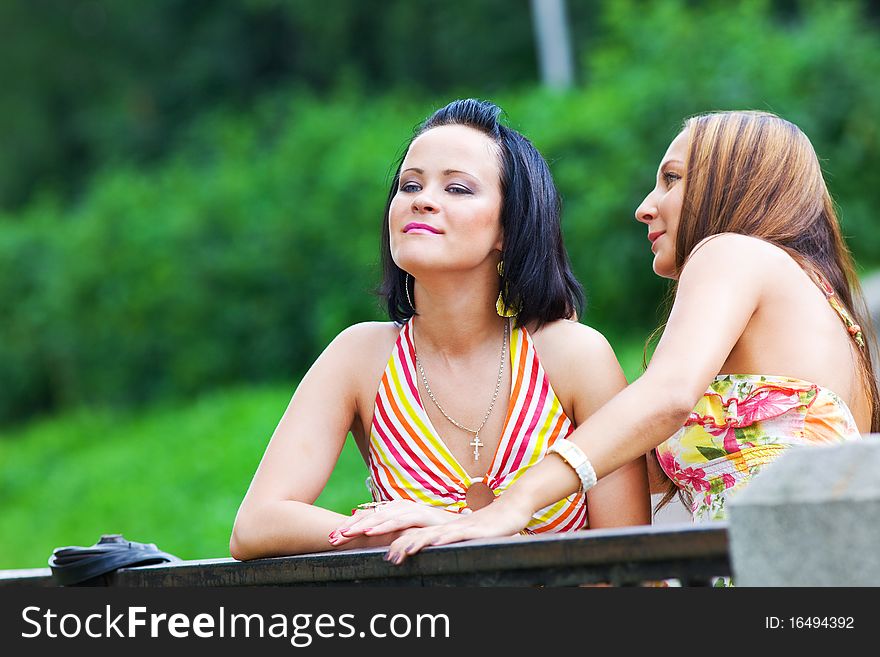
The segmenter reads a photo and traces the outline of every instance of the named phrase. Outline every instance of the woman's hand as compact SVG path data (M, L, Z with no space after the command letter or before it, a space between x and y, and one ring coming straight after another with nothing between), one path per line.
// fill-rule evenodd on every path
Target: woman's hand
M413 528L431 527L451 522L458 517L457 513L407 500L395 500L375 506L371 509L358 509L353 516L345 521L329 535L329 542L335 547L339 547L359 536L376 536Z
M391 544L385 558L389 563L400 564L408 556L414 554L427 546L433 546L474 539L515 535L525 528L533 515L522 506L512 503L505 504L500 498L483 508L471 514L457 517L453 521L441 525L406 531Z

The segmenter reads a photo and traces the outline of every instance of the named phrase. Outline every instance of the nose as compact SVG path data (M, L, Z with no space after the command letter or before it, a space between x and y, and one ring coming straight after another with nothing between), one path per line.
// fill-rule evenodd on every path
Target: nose
M639 221L646 224L654 220L658 214L656 204L653 198L653 192L648 194L642 202L637 208L635 212L635 218Z
M413 212L420 214L422 213L431 214L438 212L438 206L436 203L424 189L413 199L412 206Z

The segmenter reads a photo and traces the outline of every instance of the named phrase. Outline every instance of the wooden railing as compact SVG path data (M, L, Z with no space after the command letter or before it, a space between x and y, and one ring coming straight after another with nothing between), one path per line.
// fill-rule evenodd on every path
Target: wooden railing
M327 586L346 585L389 586L569 586L604 583L623 586L674 579L686 586L706 586L713 577L731 575L726 522L706 525L664 525L474 541L426 549L397 567L384 561L382 548L328 552L241 562L230 559L197 560L119 570L91 581L91 585L129 587ZM0 571L0 586L57 586L48 568L44 569Z

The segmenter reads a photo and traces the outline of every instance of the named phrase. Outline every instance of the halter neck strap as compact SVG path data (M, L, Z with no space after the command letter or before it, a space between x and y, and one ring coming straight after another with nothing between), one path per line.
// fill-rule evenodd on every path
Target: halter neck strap
M848 331L860 348L865 349L865 342L863 333L861 328L855 321L849 312L840 301L834 289L823 275L819 272L812 268L809 268L809 272L814 281L826 297L830 305L840 317Z

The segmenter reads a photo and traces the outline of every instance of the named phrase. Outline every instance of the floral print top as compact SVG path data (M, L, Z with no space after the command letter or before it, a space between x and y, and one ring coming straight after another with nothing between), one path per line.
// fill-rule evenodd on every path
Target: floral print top
M683 427L656 449L658 461L669 478L691 494L694 521L725 519L724 504L729 495L745 484L768 463L792 446L832 444L861 437L851 412L841 398L831 391L803 380L780 376L724 374L716 377L699 401Z
M861 437L851 412L843 400L833 392L810 382L791 377L744 374L721 374L716 377L690 414L684 426L655 450L659 464L673 482L691 495L694 522L725 519L724 504L729 495L744 485L766 465L791 447L840 443ZM820 289L858 347L865 350L864 336L861 329L838 298L833 288L822 274L808 266L804 269Z

